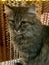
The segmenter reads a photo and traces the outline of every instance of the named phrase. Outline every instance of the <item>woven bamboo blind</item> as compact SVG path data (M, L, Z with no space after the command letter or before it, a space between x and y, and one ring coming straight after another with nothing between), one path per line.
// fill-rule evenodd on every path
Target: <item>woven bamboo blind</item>
M8 18L6 14L4 12L4 6L0 1L0 62L3 61L10 60L10 36L8 30Z
M47 2L43 2L43 12L49 12L49 1Z

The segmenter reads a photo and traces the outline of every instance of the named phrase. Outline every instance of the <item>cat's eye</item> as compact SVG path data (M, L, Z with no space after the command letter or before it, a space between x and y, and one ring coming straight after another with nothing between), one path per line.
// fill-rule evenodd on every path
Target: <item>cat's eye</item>
M20 24L24 25L22 24L27 25L29 24L32 25L36 24L32 21L22 21L22 23Z
M26 22L27 21L22 21L22 24L25 24Z

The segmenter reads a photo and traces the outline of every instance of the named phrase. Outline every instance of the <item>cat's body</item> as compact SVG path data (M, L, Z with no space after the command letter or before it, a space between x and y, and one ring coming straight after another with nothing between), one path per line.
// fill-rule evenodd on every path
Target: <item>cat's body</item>
M10 21L11 23L10 22L11 36L13 34L11 42L12 41L12 43L14 43L16 45L16 49L18 48L19 51L19 57L21 57L23 60L22 61L24 61L24 62L26 65L49 65L49 45L47 43L49 43L49 42L46 43L44 40L46 40L49 37L48 35L45 36L45 34L48 34L47 29L46 29L46 26L45 27L41 24L40 20L37 19L36 15L33 13L31 14L30 13L22 14L20 13L20 16L19 16L20 18L18 18L18 19L20 19L20 20L17 20L17 17L16 17L16 21L14 22L14 21ZM34 15L33 17L32 15ZM21 20L20 18L22 18ZM46 36L48 37L46 38ZM18 14L19 15L19 13ZM15 23L16 22L16 24ZM49 30L49 28L48 29ZM45 30L44 29L45 29Z

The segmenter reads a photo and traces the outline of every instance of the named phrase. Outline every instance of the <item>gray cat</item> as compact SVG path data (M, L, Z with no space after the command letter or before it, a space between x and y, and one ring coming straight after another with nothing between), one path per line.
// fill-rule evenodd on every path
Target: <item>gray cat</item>
M11 8L12 14L10 15L8 15L12 18L9 18L10 22L9 21L10 25L10 28L12 31L11 35L13 36L12 39L12 43L13 41L16 46L16 50L18 47L19 53L18 57L22 58L23 59L22 62L24 62L23 65L49 65L49 42L48 37L49 39L49 33L48 35L49 31L49 27L47 26L42 25L36 14L35 8L34 5L26 9L22 8L24 9L20 8L20 7L14 10L15 9ZM11 15L13 15L13 19L11 16Z

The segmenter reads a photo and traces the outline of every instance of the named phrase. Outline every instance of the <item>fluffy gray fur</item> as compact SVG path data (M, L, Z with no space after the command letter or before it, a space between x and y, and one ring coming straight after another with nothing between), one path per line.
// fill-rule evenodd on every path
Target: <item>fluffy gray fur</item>
M26 13L22 13L16 12L16 16L15 14L14 16L15 12L13 13L14 17L13 19L9 19L10 21L10 28L12 31L11 35L13 33L14 34L12 38L12 40L16 46L16 50L18 47L19 51L19 55L23 60L21 61L25 61L23 62L27 64L25 65L49 65L49 50L48 46L44 40L46 40L47 39L49 35L46 34L48 34L47 31L47 27L45 26L46 27L42 26L42 25L39 19L37 18L35 13L32 13L32 14L28 12L28 13L24 11ZM19 9L18 11L20 11ZM49 28L48 29L49 31Z

